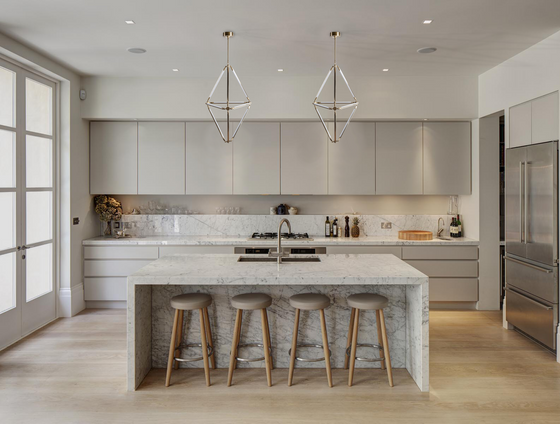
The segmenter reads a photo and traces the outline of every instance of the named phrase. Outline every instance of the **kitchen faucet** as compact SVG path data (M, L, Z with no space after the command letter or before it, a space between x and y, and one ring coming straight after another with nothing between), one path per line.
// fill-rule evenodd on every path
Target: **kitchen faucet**
M443 233L445 225L445 222L443 218L441 216L438 220L438 224L437 237L441 237L442 232ZM441 228L440 227L440 220L443 224Z
M277 257L278 259L278 264L282 264L282 258L284 257L288 257L290 253L285 253L282 251L281 242L281 230L284 223L286 223L288 227L288 232L290 233L292 232L291 225L290 221L288 219L284 218L280 221L278 228L278 244L277 251L276 253L270 252L269 255L271 257Z

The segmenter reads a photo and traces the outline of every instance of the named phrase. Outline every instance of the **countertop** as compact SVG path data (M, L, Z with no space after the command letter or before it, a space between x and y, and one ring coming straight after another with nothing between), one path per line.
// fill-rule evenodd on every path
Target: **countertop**
M180 254L165 257L155 260L128 277L128 285L284 285L420 285L428 282L427 276L393 255L386 254L348 255L320 255L321 262L289 263L282 264L261 262L238 262L239 255L231 254Z
M107 245L179 245L202 246L273 246L277 245L277 240L264 240L256 239L248 240L248 236L206 236L154 236L123 238L119 239L100 236L82 241L84 246ZM420 241L400 240L395 234L387 236L365 236L357 238L329 238L312 236L313 241L303 240L282 240L282 246L298 246L302 245L325 246L373 246L382 245L405 246L429 246L448 245L452 246L471 245L479 245L478 239L461 238L446 240L435 239L427 241Z

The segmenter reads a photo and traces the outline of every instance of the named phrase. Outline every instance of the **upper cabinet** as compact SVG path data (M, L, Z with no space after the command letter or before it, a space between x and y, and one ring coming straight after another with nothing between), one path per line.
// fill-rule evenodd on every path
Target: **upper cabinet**
M138 194L185 194L185 122L139 122L138 127Z
M304 123L281 123L281 194L305 194L322 195L327 194L327 136L320 122Z
M186 184L186 194L197 194L224 195L233 193L232 174L233 150L233 143L237 143L237 136L232 143L225 143L221 138L213 122L188 122L187 127L187 161ZM239 134L245 126L241 127Z
M361 195L375 194L375 181L376 145L375 132L376 124L368 122L351 122L347 128L341 140L336 143L328 142L328 194ZM329 129L333 131L331 123Z
M137 122L91 122L90 127L90 194L138 194L137 175L137 149L138 145Z
M433 195L448 195L471 194L471 127L470 122L432 122L423 124L423 172L424 194Z
M532 109L531 136L532 134L531 143L533 144L556 140L559 140L559 99L558 92L553 92L553 93L537 98L531 102Z
M510 108L509 115L509 148L530 145L532 141L531 116L531 102L527 102Z
M422 185L423 176L422 163L422 122L382 122L376 124L376 194L395 195L411 195L422 194L423 190Z
M280 194L280 123L265 123L247 122L242 125L233 142L233 194Z

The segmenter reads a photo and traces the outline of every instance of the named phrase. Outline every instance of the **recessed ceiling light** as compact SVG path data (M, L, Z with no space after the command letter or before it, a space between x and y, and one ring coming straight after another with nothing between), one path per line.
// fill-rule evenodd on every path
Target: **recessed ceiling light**
M279 67L278 72L282 72L285 70L281 68L280 69Z
M428 119L426 118L424 118L424 121L428 121Z
M127 51L131 53L140 54L146 53L146 50L142 48L128 48Z
M133 25L136 23L132 20L125 20L125 23L129 25Z
M436 50L437 52L437 48L433 47L425 47L417 50L418 53L426 54L435 52Z
M430 19L431 20L425 20L424 19L423 24L430 24L434 21Z
M390 70L388 68L384 68L383 71L383 72L387 72Z
M173 68L172 71L175 72L179 72L179 69L175 68Z

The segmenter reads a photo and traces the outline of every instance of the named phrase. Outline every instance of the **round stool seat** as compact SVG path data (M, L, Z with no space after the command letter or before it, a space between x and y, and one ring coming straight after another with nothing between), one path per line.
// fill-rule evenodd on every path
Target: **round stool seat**
M329 297L325 295L316 293L302 293L290 297L289 302L291 306L297 309L304 310L320 310L330 306L331 302Z
M388 306L388 299L385 297L380 295L369 293L361 293L348 296L347 300L348 306L358 309L365 310L379 310L383 309Z
M231 300L231 304L234 308L244 310L253 310L264 309L272 305L272 299L269 295L261 293L248 293L234 296Z
M203 293L187 293L189 294L184 294L173 297L170 302L171 306L175 309L182 310L193 310L202 309L207 307L211 305L212 301L212 297L210 295Z

